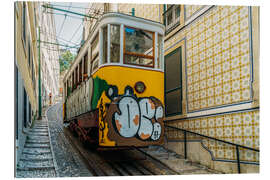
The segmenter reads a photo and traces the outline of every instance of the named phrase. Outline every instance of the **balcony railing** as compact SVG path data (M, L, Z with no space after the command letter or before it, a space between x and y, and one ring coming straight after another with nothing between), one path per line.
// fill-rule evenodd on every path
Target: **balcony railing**
M236 156L236 160L228 160L216 159L214 158L212 153L208 150L210 153L213 161L220 161L224 162L237 163L238 174L239 173L241 173L241 168L240 164L248 164L259 165L259 162L249 161L241 161L240 158L240 149L243 150L253 151L255 153L259 153L260 151L260 150L237 144L222 140L218 139L194 132L176 127L167 125L164 126L168 129L171 129L175 131L180 131L183 133L184 151L184 156L186 160L187 158L187 154L188 150L187 147L188 139L196 136L200 137L201 140L204 139L215 141L218 143L223 144L227 146L233 146L235 150ZM189 138L187 137L190 136Z
M181 10L180 5L170 5L168 9L163 13L163 16L164 24L166 28L166 33L170 32L172 30L180 24Z

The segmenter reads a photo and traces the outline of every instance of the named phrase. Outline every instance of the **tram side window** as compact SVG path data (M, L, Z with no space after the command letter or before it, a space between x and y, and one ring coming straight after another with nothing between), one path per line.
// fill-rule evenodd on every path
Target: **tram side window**
M110 62L119 62L120 60L120 26L118 25L110 25Z
M99 38L98 40L99 34L97 34L91 44L91 54L92 72L96 70L98 68L99 58L99 48L98 43L99 45Z
M159 33L158 35L158 51L157 56L158 54L157 61L157 66L160 70L161 66L161 64L163 56L162 52L163 54L162 47L162 37Z
M84 67L83 76L83 80L86 80L88 76L88 53L87 51L84 57Z
M107 49L108 45L107 47L108 39L108 37L107 26L103 27L103 31L102 29L103 35L103 63L107 63L107 51L108 53Z
M128 64L132 64L145 66L154 67L154 54L153 50L154 44L154 33L152 32L142 30L129 27L125 27L124 38L124 62Z

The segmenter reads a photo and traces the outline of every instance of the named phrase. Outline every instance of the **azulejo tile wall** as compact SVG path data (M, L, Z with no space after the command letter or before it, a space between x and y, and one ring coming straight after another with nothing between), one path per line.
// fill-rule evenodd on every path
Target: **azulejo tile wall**
M120 12L125 13L131 15L132 8L136 9L135 10L135 16L143 18L148 19L159 22L161 21L160 5L156 4L128 4L124 3L126 4L119 4L119 10Z
M185 15L187 20L189 17L190 17L204 6L202 5L185 5Z
M184 120L168 121L165 124L176 127L181 128L219 139L253 148L259 149L259 109L254 111L233 113L231 114L226 114L215 116L197 118ZM218 143L215 141L203 139L203 144L212 152L213 156L217 159L236 159L235 147L222 143ZM259 153L254 152L247 150L240 149L240 159L246 161L259 161ZM183 132L174 130L167 128L166 132L169 141L183 139ZM191 139L201 139L198 137L193 137L189 135L188 138Z
M187 98L187 106L188 112L196 111L209 108L237 103L251 100L251 79L252 75L251 71L250 46L250 42L249 11L248 7L235 7L237 6L227 7L217 6L208 13L186 29L186 48Z

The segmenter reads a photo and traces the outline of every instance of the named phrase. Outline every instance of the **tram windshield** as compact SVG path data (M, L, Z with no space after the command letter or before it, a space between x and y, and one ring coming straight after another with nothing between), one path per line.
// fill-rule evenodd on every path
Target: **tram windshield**
M134 64L153 67L154 65L154 54L153 50L154 44L154 33L152 32L147 31L139 29L137 29L129 27L125 27L124 36L124 62L128 64Z
M161 65L163 54L162 48L163 38L161 34L150 31L132 27L128 26L122 26L118 24L107 24L101 28L102 34L102 49L101 51L102 55L102 59L101 63L103 64L122 63L131 65L142 66L161 69ZM92 56L92 60L96 57ZM96 44L92 42L93 46ZM96 65L94 69L98 67ZM96 51L93 49L94 53Z

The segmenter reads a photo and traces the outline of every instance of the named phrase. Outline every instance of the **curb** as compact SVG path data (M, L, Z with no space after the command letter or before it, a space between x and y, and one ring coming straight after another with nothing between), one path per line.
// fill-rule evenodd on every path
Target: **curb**
M49 128L50 130L50 128L47 116L48 110L57 105L55 104L53 105L48 108L47 109L45 112L45 117L48 123L48 134L50 139L49 143L50 141L50 147L53 158L54 168L55 166L56 177L60 177L59 174L58 170L58 166L56 160L53 148L51 141L51 136Z

